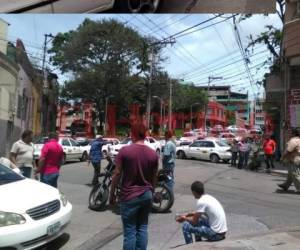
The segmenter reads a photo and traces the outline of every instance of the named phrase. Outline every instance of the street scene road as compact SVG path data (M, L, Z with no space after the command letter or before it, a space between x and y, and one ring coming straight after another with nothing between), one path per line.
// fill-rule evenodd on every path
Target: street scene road
M229 232L226 239L222 244L234 239L241 239L251 236L263 236L275 231L279 232L294 231L289 236L293 238L298 236L300 221L299 213L300 205L299 196L292 190L288 193L283 193L276 189L276 184L281 182L285 177L274 174L267 174L263 172L253 172L230 167L226 164L213 164L209 162L190 160L177 160L175 175L175 202L169 214L152 214L150 218L149 239L148 249L180 249L185 247L180 225L174 221L175 213L193 211L196 202L190 191L190 184L197 179L205 182L206 192L216 197L224 206L227 216ZM100 212L88 210L88 198L93 170L87 163L72 162L63 166L59 182L59 187L67 196L73 205L73 214L72 221L65 234L54 242L48 245L47 249L116 249L122 249L122 229L120 216L108 207ZM286 237L281 244L293 243ZM297 249L295 248L275 248L279 249ZM265 243L272 244L267 239ZM102 161L103 168L106 161Z
M144 249L203 249L300 250L300 87L300 2L276 0L276 13L273 1L202 0L196 1L163 0L161 12L173 11L164 15L154 13L125 15L111 13L112 3L129 3L125 1L104 0L108 5L104 14L57 15L53 14L39 15L0 14L0 248L66 250L121 249L125 238L124 249L140 248ZM191 233L208 240L192 244ZM116 165L111 161L108 169L105 156L111 159L119 158ZM164 213L151 213L148 228L148 216L151 208L155 211L155 204L157 212L165 209ZM162 171L157 173L158 154ZM133 1L137 8L145 1ZM117 200L121 206L112 206ZM150 1L158 6L160 1ZM203 184L208 195L203 193ZM175 184L173 193L173 176Z
M159 12L164 13L274 13L276 10L276 0L191 0L187 1L175 0L168 1L164 1Z

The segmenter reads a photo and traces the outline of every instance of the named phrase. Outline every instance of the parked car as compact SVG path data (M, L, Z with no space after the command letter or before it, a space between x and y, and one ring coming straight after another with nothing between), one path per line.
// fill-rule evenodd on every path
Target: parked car
M223 132L224 132L224 127L221 125L216 125L210 129L210 133L213 134L219 134Z
M233 143L233 139L234 140L240 141L241 139L241 137L234 135L236 134L230 133L220 133L220 135L218 137L219 139L224 141L229 144L232 144Z
M176 148L176 153L177 157L181 159L190 158L200 159L205 160L209 160L214 163L216 163L220 161L221 160L228 163L232 156L229 145L218 139L214 138L207 138L204 140L198 140L194 142L187 146L180 146Z
M84 13L88 12L95 13L104 11L114 9L118 12L156 12L161 4L162 0L150 0L146 1L126 0L75 0L77 1L63 0L50 1L42 0L25 0L19 1L13 0L15 1L7 1L1 2L0 12L13 13L29 12L42 13Z
M69 223L71 219L72 210L72 206L68 201L65 195L57 189L43 183L22 176L11 169L2 162L0 165L0 195L1 199L0 206L0 249L34 249L47 243L54 240L62 234Z
M132 140L129 136L128 138L126 138L117 145L111 146L111 149L110 154L114 157L119 153L120 149L124 147L132 144ZM144 143L159 154L162 152L162 148L161 143L152 137L146 137Z
M239 127L235 125L232 125L227 127L228 132L235 133L236 135L236 133L240 134L247 133L247 129Z
M118 145L120 143L119 139L115 138L103 138L105 145L102 146L102 151L103 155L107 155L107 153L110 153L111 148L110 150L111 145ZM91 146L94 140L89 140L89 143L88 143L84 145L81 144L81 148L85 150L88 154L89 156L90 152Z
M177 146L190 144L191 143L200 138L198 138L198 134L195 132L191 131L189 132L185 132L181 138L177 142Z
M85 161L88 159L88 153L85 147L80 146L80 144L71 138L67 137L59 137L58 143L62 146L64 153L63 164L68 161L72 161L76 160ZM42 137L39 139L34 141L34 159L37 160L40 158L42 148L47 141L49 137Z

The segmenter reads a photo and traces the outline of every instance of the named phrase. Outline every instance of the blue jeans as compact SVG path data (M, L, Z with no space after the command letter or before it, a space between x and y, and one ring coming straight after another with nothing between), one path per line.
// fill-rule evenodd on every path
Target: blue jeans
M19 167L20 170L22 175L27 178L31 178L32 172L32 168L30 167L23 166Z
M193 243L193 239L192 234L194 234L196 238L196 239L200 239L202 237L206 238L209 241L217 241L222 240L226 237L215 232L211 229L207 219L203 218L201 218L198 223L194 225L189 222L185 221L182 226L183 233L185 240L186 244L188 244Z
M41 174L40 182L41 180L41 182L49 185L53 187L57 188L57 182L59 175L59 173L54 173L52 174Z
M174 173L175 163L169 163L163 162L163 169L169 172L168 175L170 178L166 183L166 184L170 189L173 194L174 181Z
M146 250L148 242L148 220L149 214L151 210L152 196L152 191L148 191L138 197L126 202L121 202L120 206L120 210L123 226L123 233L124 237L123 244L123 250Z

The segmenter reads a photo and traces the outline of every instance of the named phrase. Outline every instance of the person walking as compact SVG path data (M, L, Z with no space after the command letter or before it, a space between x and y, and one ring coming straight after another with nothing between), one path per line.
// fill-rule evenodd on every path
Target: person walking
M300 194L300 135L297 129L293 129L292 131L292 135L291 139L287 142L287 146L285 151L283 155L282 156L281 160L288 164L288 174L287 178L285 182L281 184L278 184L279 187L285 191L287 191L291 185L293 183L298 193Z
M245 156L244 160L243 167L246 168L248 167L248 163L251 150L251 144L252 146L251 138L246 138L245 143Z
M242 169L244 165L245 159L245 155L247 150L247 146L245 142L245 139L243 139L239 142L238 146L239 144L239 156L238 165L238 169Z
M195 241L201 241L203 237L209 241L219 241L225 239L226 234L227 230L228 232L225 212L222 206L219 201L209 194L205 194L204 186L202 182L198 181L194 181L191 186L191 190L195 199L197 199L196 209L195 212L190 213L176 216L176 221L182 223L182 229L184 237L186 244L189 244L193 243L193 233L195 236Z
M116 166L112 180L110 192L110 204L113 205L116 201L116 196L115 192L122 175L122 179L120 185L121 189L120 196L120 210L123 227L123 250L134 250L132 249L146 250L148 242L148 219L151 209L153 192L156 182L159 158L156 152L144 144L144 142L146 135L146 127L141 123L133 124L131 130L132 144L121 149L115 160Z
M89 156L89 162L91 162L94 169L94 173L92 183L92 185L97 185L99 181L98 178L100 174L101 170L101 161L103 156L102 153L102 148L105 143L103 139L102 135L97 135L95 140L92 143Z
M40 174L40 181L53 187L57 188L57 183L59 175L61 164L63 160L64 154L62 146L58 143L58 137L57 133L51 132L49 135L49 139L44 145L41 151L41 155L39 161L38 167L35 171L35 175L36 177L39 172Z
M17 166L20 170L23 176L28 177L26 178L31 178L32 174L32 169L35 168L34 153L34 147L32 142L33 140L33 132L30 130L26 130L21 134L21 139L14 143L10 151L10 161Z
M263 148L265 156L266 170L266 172L270 173L270 167L275 168L273 161L273 156L275 152L276 148L276 143L269 137L271 136L267 136L263 144Z
M165 133L165 137L166 143L164 147L162 158L162 165L163 171L164 169L169 177L170 175L170 179L167 182L167 184L171 191L173 192L174 182L174 171L175 167L176 151L176 145L172 139L173 134L172 131L166 131Z
M239 149L238 141L235 139L234 139L232 144L231 145L232 158L231 159L231 166L236 167L236 163L238 155Z

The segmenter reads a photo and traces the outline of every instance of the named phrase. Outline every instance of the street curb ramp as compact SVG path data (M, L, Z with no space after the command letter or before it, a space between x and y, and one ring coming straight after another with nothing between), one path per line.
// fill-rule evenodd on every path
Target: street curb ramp
M123 232L122 225L120 221L120 219L109 226L97 233L88 240L83 243L78 247L77 246L76 250L97 250L102 248L110 242L120 236Z

